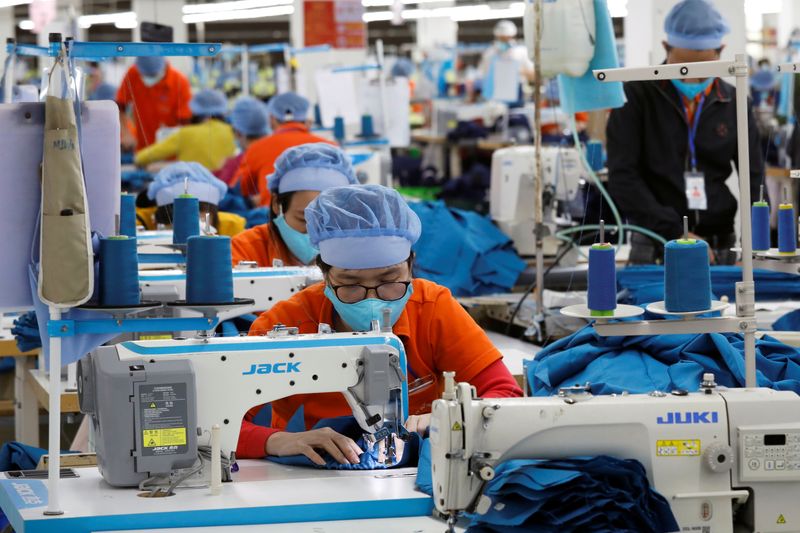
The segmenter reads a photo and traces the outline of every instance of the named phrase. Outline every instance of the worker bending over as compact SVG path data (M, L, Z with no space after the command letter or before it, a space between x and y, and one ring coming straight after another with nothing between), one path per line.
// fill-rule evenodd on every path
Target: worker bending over
M227 184L231 183L240 165L246 151L253 143L269 133L268 115L266 105L258 99L244 95L236 101L230 114L230 122L233 129L235 140L239 153L227 160L219 170L213 173L220 179Z
M320 324L329 324L336 332L369 331L373 321L382 319L384 309L389 308L393 333L401 339L406 352L409 387L409 416L405 429L424 433L429 424L432 401L441 396L443 371L455 371L457 381L471 383L481 397L521 397L520 389L502 361L502 355L446 288L429 281L412 278L413 256L411 248L421 234L420 220L395 190L377 185L353 185L324 190L304 211L311 242L320 252L317 262L324 274L324 282L309 287L261 315L252 326L250 335L264 335L277 324L299 328L300 333L316 333ZM272 402L272 429L255 425L251 421L258 408L251 410L244 419L237 450L238 458L303 454L319 465L325 464L318 451L323 449L341 463L358 463L361 451L353 440L327 429L291 433L282 431L295 411L303 405L306 428L321 419L352 414L346 400L339 392L312 395L298 395Z
M276 160L274 172L267 178L271 196L271 217L267 223L249 229L232 239L232 257L234 266L243 261L255 261L259 267L271 267L276 259L286 266L295 266L311 264L318 252L311 244L306 225L304 210L322 191L334 187L358 183L348 157L337 147L322 143L312 143L289 148Z
M322 142L333 144L329 141L310 133L308 115L310 105L308 100L296 93L288 92L275 96L268 104L272 134L255 142L246 150L234 182L241 184L241 194L247 197L257 196L256 202L263 206L270 206L270 195L267 185L267 178L274 170L275 161L287 148L304 144Z

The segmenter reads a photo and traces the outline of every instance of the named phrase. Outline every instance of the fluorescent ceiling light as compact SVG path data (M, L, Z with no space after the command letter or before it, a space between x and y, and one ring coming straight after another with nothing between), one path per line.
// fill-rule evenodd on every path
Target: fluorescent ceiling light
M608 7L610 14L612 18L622 18L627 16L628 12L627 5L629 0L608 0Z
M31 20L23 20L18 23L18 27L23 30L33 30L35 26L33 21Z
M365 7L389 7L395 4L395 0L362 0L362 5ZM444 0L401 0L401 3L405 5L412 4L418 4L431 3L444 2Z
M363 13L362 20L366 23L380 21L389 21L393 19L394 15L392 11L381 11L379 12Z
M105 24L113 24L119 28L125 28L136 27L137 23L137 16L135 12L134 11L124 12L89 15L83 15L78 18L78 25L82 28L89 28L94 25Z
M290 15L295 11L293 5L284 5L280 6L258 9L242 9L229 11L191 14L182 16L182 21L186 24L202 22L208 22L260 18Z
M17 5L22 5L31 4L33 0L0 0L0 8L16 6Z
M782 9L782 0L745 0L745 12L747 16L758 16L766 14L770 14L781 13Z
M449 18L456 22L499 19L508 18L519 18L523 16L525 4L521 2L515 2L502 9L493 9L487 4L483 4L425 9L406 9L401 12L401 17L406 20L414 20L430 18ZM394 15L391 11L378 11L364 14L362 18L366 22L391 20Z
M270 7L293 4L293 0L239 0L225 2L198 4L191 4L182 6L182 13L187 14L211 13Z

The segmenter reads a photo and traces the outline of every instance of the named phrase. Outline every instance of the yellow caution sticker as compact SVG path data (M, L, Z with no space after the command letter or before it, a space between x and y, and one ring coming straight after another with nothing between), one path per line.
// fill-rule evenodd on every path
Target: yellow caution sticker
M656 443L656 448L657 456L664 457L690 457L699 456L701 451L701 440L658 440Z
M460 431L462 430L462 426L459 422L455 422L452 426L452 431Z
M157 408L156 404L153 402L151 402L149 406L151 408Z
M785 524L787 523L785 518L783 514L780 514L777 519L776 523L779 524Z
M141 335L139 336L139 340L172 340L173 336L170 334L157 334L155 335Z
M187 441L186 434L186 428L169 428L167 429L143 430L143 447L177 446L186 445Z

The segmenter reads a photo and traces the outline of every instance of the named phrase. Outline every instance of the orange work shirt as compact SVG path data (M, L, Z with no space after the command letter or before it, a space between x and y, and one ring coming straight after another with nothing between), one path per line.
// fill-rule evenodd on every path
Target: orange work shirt
M267 176L274 172L274 162L286 149L303 144L323 142L330 144L336 144L328 140L310 133L309 128L303 123L292 122L281 125L270 135L260 139L251 144L245 152L235 178L232 184L241 183L241 195L248 196L260 195L260 205L268 206L270 202L270 194L267 184Z
M400 338L405 348L409 388L418 390L409 394L409 415L430 413L433 400L440 397L443 386L442 371L455 371L456 382L469 382L489 366L502 359L502 355L491 342L486 334L453 297L447 288L423 279L413 279L414 291L393 329L393 333ZM260 316L252 325L249 335L264 335L278 323L291 327L298 327L300 333L317 333L319 323L333 324L333 305L323 292L325 285L321 282L305 289L288 300L280 302ZM353 413L341 393L321 393L310 395L297 395L272 402L272 428L284 428L296 410L303 404L306 429L311 428L321 419L349 415ZM248 419L260 409L256 408L248 412Z
M138 151L156 142L156 131L162 126L173 127L189 121L192 116L189 106L191 95L190 83L186 77L167 63L164 77L157 83L150 87L145 85L139 72L135 65L128 70L117 92L116 101L123 109L129 105L133 106L132 119L135 125Z
M270 223L266 223L249 229L233 237L231 241L232 255L232 262L234 267L242 261L255 261L259 267L272 267L274 258L281 260L285 266L304 266L290 251L282 239L276 227Z

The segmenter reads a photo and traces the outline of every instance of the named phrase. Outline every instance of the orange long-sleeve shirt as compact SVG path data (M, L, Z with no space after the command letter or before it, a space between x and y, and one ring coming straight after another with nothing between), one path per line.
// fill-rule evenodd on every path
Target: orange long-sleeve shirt
M231 242L233 267L237 265L242 261L256 261L259 267L272 267L274 258L282 261L284 266L304 266L290 251L273 224L267 223L249 229L235 236Z
M414 291L392 331L401 339L406 351L408 379L431 383L409 395L409 415L430 413L432 401L441 396L443 371L455 371L457 381L470 382L478 388L478 394L483 397L504 397L521 396L522 392L501 360L502 356L483 331L452 296L448 289L427 280L415 279L413 283ZM251 420L261 407L250 409L243 422L237 449L237 458L264 457L267 438L285 426L299 406L304 405L305 426L310 429L319 419L347 415L352 412L341 393L323 393L312 395L297 395L272 402L272 428L255 425ZM333 324L333 306L324 294L324 283L319 283L306 289L262 314L251 327L250 335L263 335L278 323L299 328L300 333L316 333L320 323Z
M303 144L323 142L330 144L335 144L328 140L310 133L309 129L305 124L297 122L291 122L282 125L270 135L254 142L246 150L232 185L241 183L241 193L245 196L253 196L258 194L260 198L260 205L267 206L270 202L270 194L267 184L267 178L274 170L274 164L277 159L286 149Z

